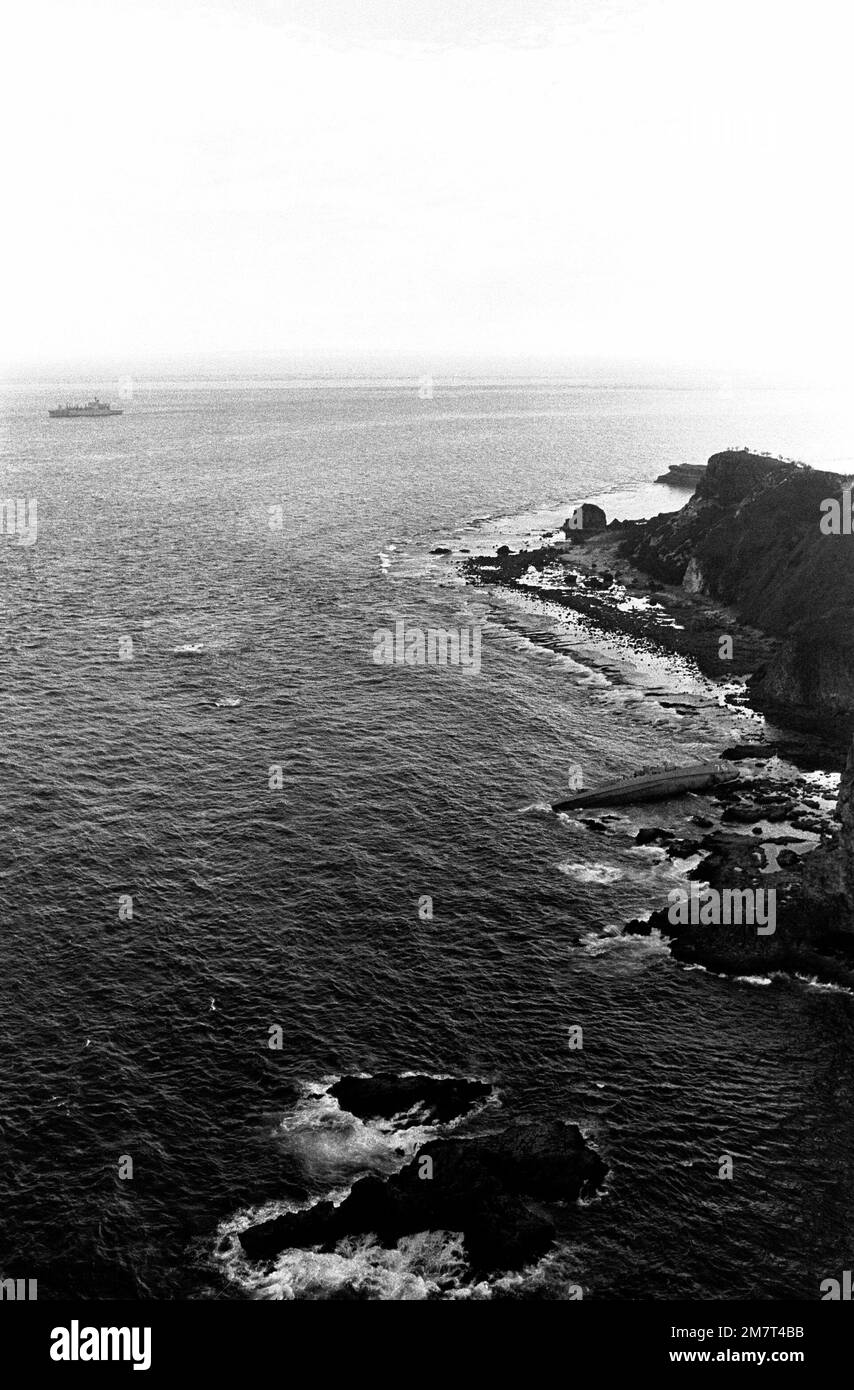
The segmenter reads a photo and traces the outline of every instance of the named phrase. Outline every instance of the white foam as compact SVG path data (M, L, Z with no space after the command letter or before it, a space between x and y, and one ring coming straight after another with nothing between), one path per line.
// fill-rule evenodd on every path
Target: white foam
M615 867L599 863L591 865L570 862L566 862L558 865L558 870L579 883L592 883L606 885L619 881L623 878L623 871Z
M629 958L669 955L670 938L663 936L656 927L649 935L624 934L621 928L613 927L602 933L590 932L581 937L581 944L587 954L596 957L608 954L623 955Z
M569 1300L569 1285L579 1286L586 1295L590 1287L578 1273L579 1247L559 1245L537 1262L519 1271L505 1274L495 1280L489 1291L491 1297L511 1296L518 1291L537 1294L550 1300Z
M377 1299L401 1299L434 1297L441 1284L455 1279L464 1265L459 1235L433 1231L401 1239L393 1250L384 1250L372 1237L342 1241L331 1254L295 1249L284 1251L271 1268L268 1263L261 1268L247 1259L239 1242L239 1233L258 1223L307 1209L325 1200L340 1205L359 1178L369 1173L389 1176L399 1171L426 1141L449 1129L499 1098L493 1091L464 1115L444 1124L418 1123L418 1106L389 1119L364 1121L342 1109L329 1089L340 1077L335 1074L305 1085L296 1106L284 1115L272 1135L299 1164L307 1181L319 1190L311 1201L300 1203L286 1199L239 1211L218 1226L213 1262L247 1297L279 1299L334 1296L336 1289L351 1288ZM428 1075L434 1080L457 1079L447 1075L410 1071L400 1076Z
M308 1180L347 1191L357 1177L369 1172L395 1173L412 1157L420 1146L436 1134L436 1126L416 1123L401 1128L400 1121L380 1119L364 1121L342 1109L323 1083L306 1087L307 1092L294 1109L282 1118L276 1134L283 1141L288 1152L297 1158ZM418 1118L413 1111L406 1118Z
M854 993L851 988L830 982L821 981L815 976L807 976L796 973L795 978L807 986L814 989L831 992L836 992L852 996Z
M403 1301L424 1300L461 1288L467 1269L461 1233L423 1232L402 1238L393 1248L383 1248L371 1235L339 1241L333 1252L291 1249L279 1256L272 1267L258 1268L244 1259L240 1247L221 1262L225 1273L248 1297L260 1300L287 1300L335 1297L347 1291L375 1301Z

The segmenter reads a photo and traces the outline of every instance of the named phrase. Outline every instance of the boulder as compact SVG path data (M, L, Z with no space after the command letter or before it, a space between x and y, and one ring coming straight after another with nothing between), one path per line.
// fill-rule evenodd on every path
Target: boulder
M607 529L607 518L603 509L596 504L584 503L575 509L571 517L566 519L562 528L566 535L579 532L597 533Z
M673 839L675 832L670 830L657 827L641 827L634 838L637 845L656 845L660 846Z
M763 809L759 806L751 804L733 804L726 807L721 818L723 823L731 823L752 824L759 820L763 819Z

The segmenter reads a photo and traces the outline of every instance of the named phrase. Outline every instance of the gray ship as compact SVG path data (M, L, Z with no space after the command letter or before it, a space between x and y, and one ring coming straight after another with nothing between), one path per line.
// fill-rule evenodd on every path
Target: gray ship
M74 405L66 404L49 410L48 413L51 418L97 418L122 415L123 411L97 399L93 398L84 405Z

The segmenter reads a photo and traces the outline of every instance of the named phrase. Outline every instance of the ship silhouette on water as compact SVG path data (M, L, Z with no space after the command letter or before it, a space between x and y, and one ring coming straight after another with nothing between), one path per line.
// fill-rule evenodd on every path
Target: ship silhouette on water
M50 418L101 418L107 416L117 416L123 414L122 410L101 401L97 398L94 398L82 405L65 404L48 410Z

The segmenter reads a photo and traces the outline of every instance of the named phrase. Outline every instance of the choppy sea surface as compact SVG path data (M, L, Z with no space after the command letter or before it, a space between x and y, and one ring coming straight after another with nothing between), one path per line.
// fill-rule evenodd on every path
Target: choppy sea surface
M697 799L612 819L604 833L546 809L576 763L590 779L669 759L714 754L755 726L691 668L599 644L538 606L464 587L449 559L429 552L538 535L581 498L599 496L611 517L679 507L687 495L648 486L664 468L740 443L850 472L851 408L831 393L699 390L647 383L439 381L427 400L410 381L315 382L139 382L121 418L49 421L59 386L4 388L3 497L38 499L37 543L0 534L0 1049L0 1274L38 1278L40 1297L560 1297L575 1283L588 1299L807 1297L854 1260L851 998L797 979L733 980L676 965L662 940L621 937L623 923L663 902L682 869L633 839L639 824L672 824L703 807ZM345 1191L361 1173L393 1171L414 1134L344 1114L325 1089L336 1076L384 1071L483 1077L495 1090L479 1124L536 1116L577 1121L611 1166L604 1194L567 1219L555 1251L529 1270L472 1287L455 1234L414 1237L389 1252L366 1240L329 1253L293 1251L262 1271L243 1261L234 1236L255 1216L288 1209L295 1182L316 1198ZM372 634L401 620L418 628L482 626L481 668L375 665ZM583 1051L567 1047L570 1026L584 1027ZM719 1178L722 1155L734 1158L733 1180Z

